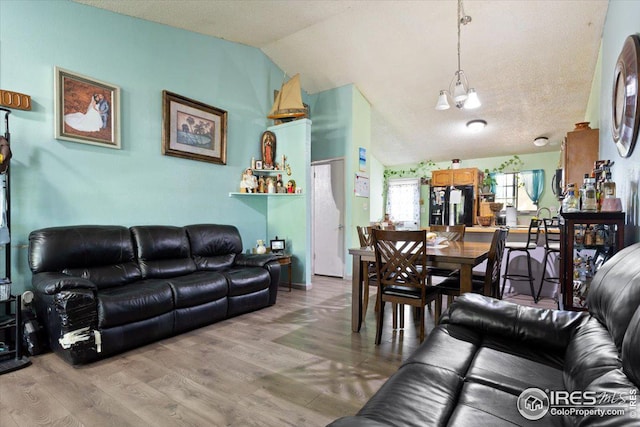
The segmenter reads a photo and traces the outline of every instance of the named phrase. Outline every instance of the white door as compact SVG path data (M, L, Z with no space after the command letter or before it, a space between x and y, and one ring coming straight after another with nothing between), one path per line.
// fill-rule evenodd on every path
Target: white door
M344 244L344 209L345 203L344 160L340 159L312 165L313 194L312 203L312 226L313 274L340 277L344 277L344 255L345 251Z

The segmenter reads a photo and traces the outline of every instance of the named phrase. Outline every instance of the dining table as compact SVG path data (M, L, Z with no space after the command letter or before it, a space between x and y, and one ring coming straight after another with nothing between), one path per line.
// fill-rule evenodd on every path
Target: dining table
M460 293L472 292L472 269L487 259L490 247L490 242L468 242L463 241L457 242L450 241L445 244L433 245L427 245L427 265L460 270ZM375 253L373 247L350 248L348 253L352 255L353 268L352 279L352 319L351 324L353 332L359 332L362 324L363 300L363 271L368 262L375 262ZM490 294L490 289L484 289L485 296Z

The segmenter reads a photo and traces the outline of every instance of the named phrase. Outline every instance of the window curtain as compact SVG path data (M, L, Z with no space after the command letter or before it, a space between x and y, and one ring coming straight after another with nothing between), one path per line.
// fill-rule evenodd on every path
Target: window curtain
M419 227L420 221L420 188L419 179L390 179L388 186L386 211L390 216L393 222L397 222L401 221L406 222L415 222Z
M497 174L493 172L492 172L488 174L491 179L492 177L492 182L490 186L490 192L494 194L496 194L497 187L496 176Z
M544 188L544 170L540 169L530 170L521 172L520 175L523 182L526 193L533 203L537 205L540 198L543 192Z

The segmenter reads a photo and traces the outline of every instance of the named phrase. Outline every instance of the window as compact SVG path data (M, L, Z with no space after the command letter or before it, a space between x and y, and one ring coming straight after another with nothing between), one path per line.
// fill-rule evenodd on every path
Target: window
M532 211L534 212L538 209L529 196L526 191L521 173L513 172L509 173L496 173L494 177L496 181L495 192L495 202L499 202L504 203L504 206L512 206L516 207L517 211ZM522 173L527 173L530 171L526 171Z
M387 205L386 212L394 223L405 223L400 225L400 228L417 229L420 223L420 186L419 179L415 178L409 179L393 179L389 180L387 196Z

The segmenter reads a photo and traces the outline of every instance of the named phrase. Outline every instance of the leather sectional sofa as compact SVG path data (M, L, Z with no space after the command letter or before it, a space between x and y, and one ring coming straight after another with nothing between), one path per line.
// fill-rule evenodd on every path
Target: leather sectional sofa
M34 302L38 318L47 331L50 347L65 360L74 365L94 361L166 337L275 304L281 268L272 255L243 254L242 242L237 227L226 225L200 224L182 227L164 226L75 226L47 228L31 232L29 236L29 260L35 297Z
M608 261L597 273L592 282L588 298L589 312L573 312L525 307L475 294L465 294L454 301L447 313L421 346L402 365L357 414L334 421L331 427L432 426L507 426L521 425L544 426L640 426L640 403L638 398L640 379L640 243L622 250ZM608 409L622 413L607 413Z

